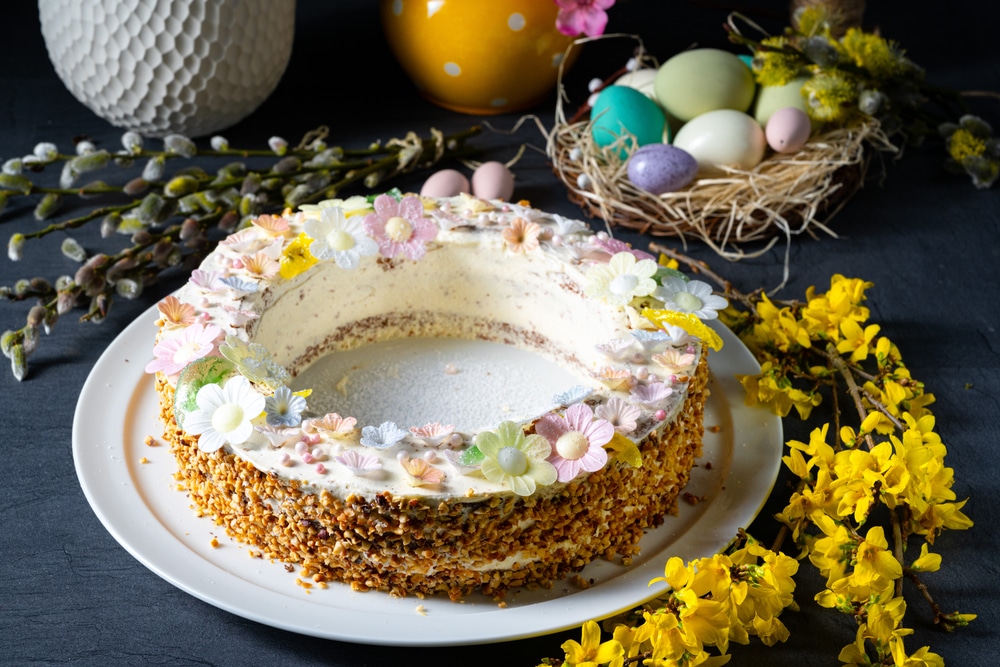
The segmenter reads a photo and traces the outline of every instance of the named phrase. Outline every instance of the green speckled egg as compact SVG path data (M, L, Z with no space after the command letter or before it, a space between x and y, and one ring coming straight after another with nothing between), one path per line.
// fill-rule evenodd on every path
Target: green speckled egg
M666 119L663 112L656 103L637 90L629 87L613 85L601 90L591 110L592 127L591 132L595 143L602 147L613 144L620 137L627 133L635 137L625 141L625 146L619 152L619 156L624 160L633 149L647 144L663 142Z
M682 121L686 121L707 112L719 109L731 109L744 112L749 109L754 97L755 85L751 71L736 55L719 49L702 48L686 51L673 56L660 67L655 80L656 96L661 106L671 115Z
M806 99L801 94L802 85L811 77L804 76L793 79L790 83L781 86L761 86L757 92L752 115L764 127L772 114L779 109L791 107L797 108L807 113Z
M198 409L196 399L198 391L207 384L221 384L237 372L231 362L222 357L212 356L196 360L187 365L180 373L175 390L174 405L174 414L177 425L183 429L184 420L188 414Z

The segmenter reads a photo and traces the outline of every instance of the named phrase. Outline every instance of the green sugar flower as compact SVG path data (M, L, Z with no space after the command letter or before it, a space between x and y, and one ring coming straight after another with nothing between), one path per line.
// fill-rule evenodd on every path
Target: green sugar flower
M496 432L486 431L479 433L475 439L475 444L484 457L481 468L483 475L491 481L505 485L519 496L531 496L539 485L544 486L554 483L557 478L557 472L554 466L545 459L553 452L551 446L545 438L537 434L525 435L519 425L510 421L505 421L499 425Z

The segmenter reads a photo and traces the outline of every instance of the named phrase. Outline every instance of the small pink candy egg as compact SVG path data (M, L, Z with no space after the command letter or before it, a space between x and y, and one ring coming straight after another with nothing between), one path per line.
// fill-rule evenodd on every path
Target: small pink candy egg
M470 192L470 182L463 173L453 169L446 169L435 172L427 179L420 190L420 195L427 197L449 197Z
M513 194L514 188L514 176L504 164L496 161L482 163L474 172L471 181L473 194L477 197L484 199L494 199L509 200Z
M774 112L767 121L765 135L768 145L778 153L794 153L800 150L808 140L811 133L811 123L807 114L797 107L785 107Z

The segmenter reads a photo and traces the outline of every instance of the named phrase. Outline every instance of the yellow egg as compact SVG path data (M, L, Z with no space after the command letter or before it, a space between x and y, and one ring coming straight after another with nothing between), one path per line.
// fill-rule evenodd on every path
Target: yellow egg
M381 9L383 28L390 49L424 97L441 106L460 112L478 114L499 114L527 108L544 100L556 83L560 65L573 38L561 34L554 28L559 6L547 0L512 0L481 2L449 0L382 0ZM578 48L571 53L570 61L574 58Z

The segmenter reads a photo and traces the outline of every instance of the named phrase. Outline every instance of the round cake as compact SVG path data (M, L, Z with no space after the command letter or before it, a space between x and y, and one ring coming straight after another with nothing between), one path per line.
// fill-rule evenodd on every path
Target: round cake
M582 223L518 204L461 196L439 200L392 193L324 202L275 216L261 216L223 241L178 292L159 303L158 334L147 372L155 373L165 433L180 467L176 476L198 510L265 557L299 565L300 577L400 595L445 594L456 600L477 590L500 599L511 588L549 586L598 557L631 559L643 534L671 513L701 448L707 379L707 348L722 344L704 322L726 304L705 285ZM407 390L406 370L419 345L451 342L496 346L481 363L447 351ZM523 380L505 360L507 352L527 355L535 374ZM313 371L329 361L340 363L332 373Z

